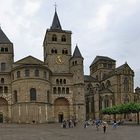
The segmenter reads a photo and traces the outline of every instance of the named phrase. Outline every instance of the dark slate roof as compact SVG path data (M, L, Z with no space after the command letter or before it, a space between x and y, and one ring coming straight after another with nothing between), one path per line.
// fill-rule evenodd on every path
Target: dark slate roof
M55 12L52 24L51 29L53 29L62 30L60 22L56 11Z
M75 49L72 57L77 58L83 58L77 45L76 44L76 48Z
M139 86L138 88L137 86L135 90L140 90Z
M115 60L110 58L106 56L96 56L96 57L93 61L91 65L92 65L99 61L100 60L104 60L117 62Z
M84 81L87 82L98 82L98 80L93 77L89 75L84 75Z
M9 44L10 43L11 45L11 42L2 30L0 26L0 44Z

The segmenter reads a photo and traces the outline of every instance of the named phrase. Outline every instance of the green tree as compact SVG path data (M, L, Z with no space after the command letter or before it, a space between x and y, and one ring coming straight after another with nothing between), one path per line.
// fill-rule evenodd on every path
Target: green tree
M138 125L140 121L139 119L140 105L140 103L137 103L131 102L129 103L117 105L103 109L102 112L102 114L106 114L110 115L114 114L115 117L116 115L117 114L126 114L133 113L137 113L137 121Z

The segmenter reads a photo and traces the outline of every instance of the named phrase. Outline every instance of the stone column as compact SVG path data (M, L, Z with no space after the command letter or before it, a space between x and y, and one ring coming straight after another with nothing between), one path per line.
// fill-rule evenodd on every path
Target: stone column
M40 120L37 120L41 123L42 122L41 117L41 106L38 106L39 112L39 118L38 119Z
M28 114L29 116L28 111L28 107L26 103L26 123L29 123L29 117Z
M47 103L45 106L45 118L47 123L48 119L48 115L47 110L48 112L47 107Z
M21 114L21 110L20 103L18 107L19 118L18 122L20 123L21 122L20 119Z

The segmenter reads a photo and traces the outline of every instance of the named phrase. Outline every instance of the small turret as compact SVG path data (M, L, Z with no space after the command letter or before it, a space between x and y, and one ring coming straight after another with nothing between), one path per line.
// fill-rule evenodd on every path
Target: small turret
M76 84L81 83L85 82L84 81L84 79L83 74L84 76L83 67L83 58L77 45L76 46L74 52L70 60L70 70L72 74L73 72L74 76L74 81Z

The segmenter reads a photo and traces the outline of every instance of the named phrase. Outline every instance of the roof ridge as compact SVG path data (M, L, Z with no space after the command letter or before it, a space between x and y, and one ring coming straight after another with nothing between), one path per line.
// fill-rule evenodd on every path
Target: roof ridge
M0 44L11 44L12 43L5 34L1 28L0 26Z

